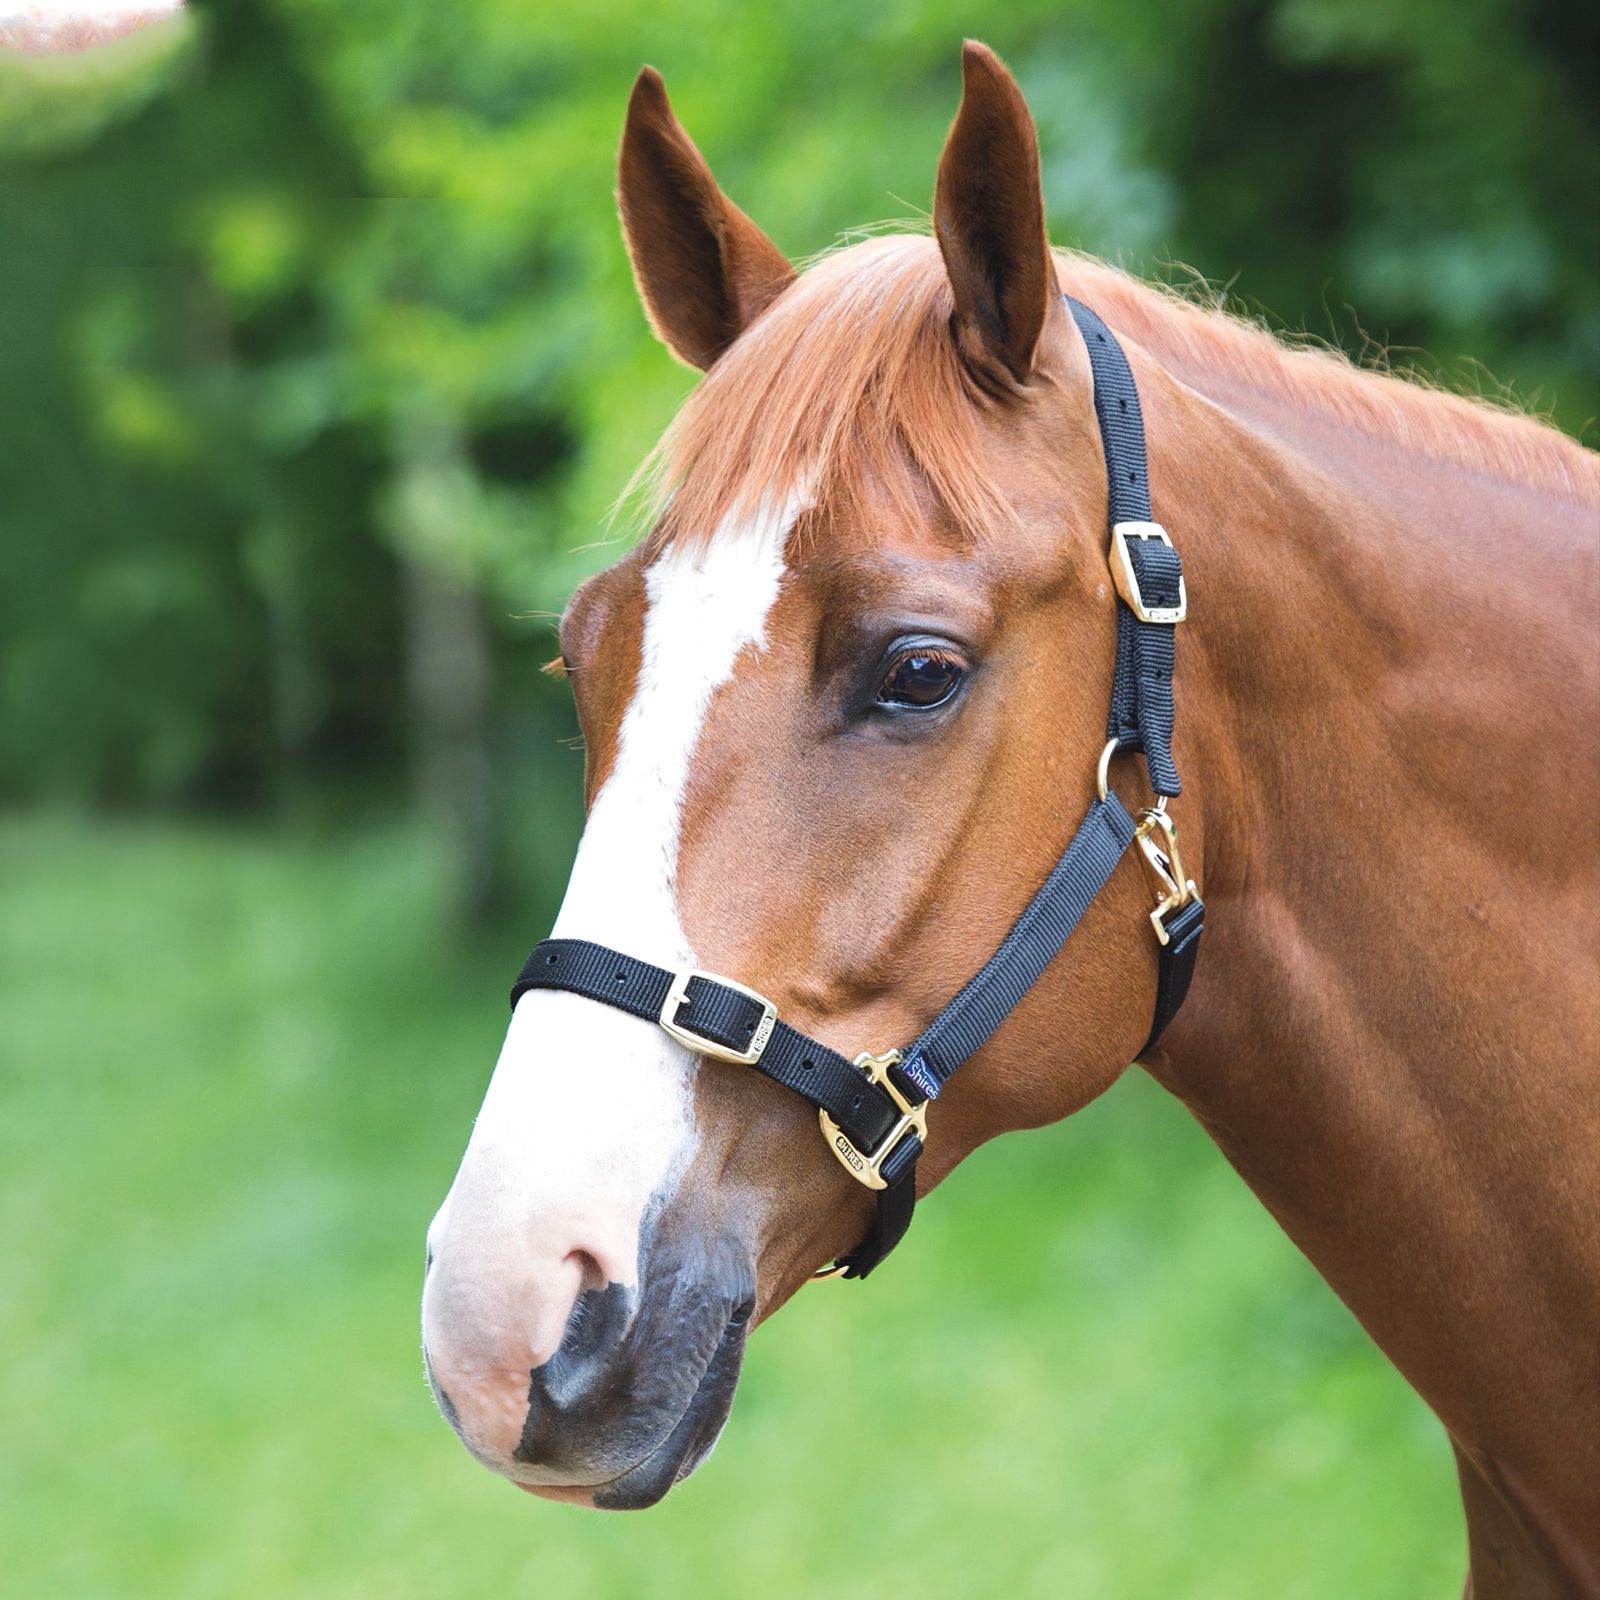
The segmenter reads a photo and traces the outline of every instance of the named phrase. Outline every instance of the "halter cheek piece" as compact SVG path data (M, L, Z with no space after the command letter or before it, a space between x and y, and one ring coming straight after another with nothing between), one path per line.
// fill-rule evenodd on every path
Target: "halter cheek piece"
M1187 612L1180 560L1165 530L1151 519L1144 432L1137 391L1125 353L1096 313L1068 296L1067 305L1087 345L1094 377L1094 405L1107 463L1112 572L1119 597L1114 675L1106 744L1099 759L1096 797L1057 864L992 956L908 1048L847 1058L786 1024L762 995L727 979L693 969L673 973L587 941L550 939L534 947L512 989L511 1004L532 988L561 990L597 1000L654 1023L695 1054L753 1068L816 1105L823 1138L846 1170L878 1196L867 1238L820 1275L866 1276L905 1234L915 1205L915 1166L927 1139L927 1110L951 1075L983 1045L1041 975L1132 843L1137 845L1156 895L1150 919L1158 942L1158 990L1147 1051L1177 1011L1189 987L1203 927L1203 903L1182 868L1167 802L1181 791L1172 756L1174 631ZM1142 752L1157 803L1132 816L1107 785L1109 762L1119 749Z

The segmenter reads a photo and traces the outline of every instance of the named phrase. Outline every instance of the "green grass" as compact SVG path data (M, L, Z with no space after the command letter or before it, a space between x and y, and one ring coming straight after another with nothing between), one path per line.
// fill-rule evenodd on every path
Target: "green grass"
M1109 1600L1382 1600L1457 1593L1464 1547L1449 1458L1440 1430L1179 1108L1137 1074L1068 1124L982 1150L923 1208L909 1242L870 1284L809 1289L753 1338L730 1426L709 1464L652 1512L611 1517L533 1501L473 1465L435 1414L421 1377L417 1317L424 1226L453 1172L499 1041L505 985L520 947L456 948L442 931L438 862L416 834L395 830L318 847L197 829L93 829L59 819L0 823L0 1593L33 1600L561 1597L1105 1597Z

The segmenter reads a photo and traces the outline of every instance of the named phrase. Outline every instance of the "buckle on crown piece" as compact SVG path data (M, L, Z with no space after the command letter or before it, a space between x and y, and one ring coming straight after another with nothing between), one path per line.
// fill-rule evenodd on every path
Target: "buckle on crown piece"
M1155 541L1173 548L1171 539L1164 527L1156 522L1129 521L1116 523L1112 530L1112 541L1108 559L1117 592L1139 620L1148 623L1172 625L1185 620L1187 612L1186 586L1180 571L1178 580L1178 597L1176 606L1150 606L1144 599L1136 567L1132 558L1129 541Z

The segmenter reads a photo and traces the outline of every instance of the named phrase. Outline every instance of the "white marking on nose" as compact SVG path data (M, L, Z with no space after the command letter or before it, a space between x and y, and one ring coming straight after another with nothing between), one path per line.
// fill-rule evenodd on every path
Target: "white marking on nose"
M532 990L519 1001L458 1175L429 1232L435 1259L424 1294L424 1332L434 1369L479 1451L505 1459L517 1444L526 1407L527 1374L557 1350L584 1276L631 1286L637 1280L640 1229L652 1198L666 1194L693 1154L696 1140L690 1116L693 1058L654 1025L575 995ZM667 968L693 964L674 896L681 808L693 754L708 705L747 645L759 645L784 572L784 544L801 504L798 498L742 526L723 526L702 548L671 547L645 573L647 603L636 692L621 725L615 763L590 812L553 934L595 941Z

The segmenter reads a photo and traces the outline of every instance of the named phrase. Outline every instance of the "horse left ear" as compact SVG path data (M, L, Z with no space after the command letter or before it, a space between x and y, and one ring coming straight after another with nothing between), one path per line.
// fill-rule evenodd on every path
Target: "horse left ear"
M934 203L934 229L956 300L955 332L968 365L977 372L1019 385L1032 375L1036 345L1059 292L1046 233L1036 130L1020 88L994 52L970 39L963 45L963 97L939 164Z
M702 156L673 114L660 73L648 66L641 71L631 94L619 158L618 201L624 234L639 291L654 330L680 361L706 369L796 276L793 267L762 230L723 193Z

